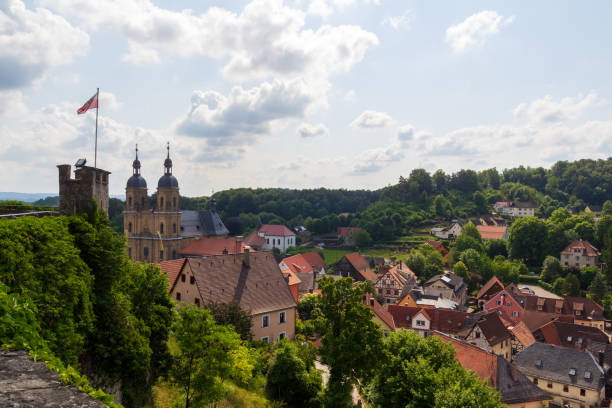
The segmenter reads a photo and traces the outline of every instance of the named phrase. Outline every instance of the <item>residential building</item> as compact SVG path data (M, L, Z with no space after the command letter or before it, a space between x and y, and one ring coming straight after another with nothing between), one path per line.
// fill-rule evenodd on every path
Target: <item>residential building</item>
M477 295L476 298L478 302L479 308L482 308L487 301L492 297L501 291L504 290L504 286L502 282L494 275L491 279L482 286Z
M469 313L443 309L438 309L392 305L388 305L387 310L392 315L397 329L402 328L415 330L423 336L427 335L432 331L437 331L455 336L462 336L466 334L478 318L480 317Z
M169 146L168 151L164 164L165 170L157 185L157 196L156 203L151 207L146 181L140 173L141 167L137 149L135 159L133 163L133 174L128 180L126 186L126 201L123 212L124 220L124 232L128 239L127 252L132 261L155 262L176 259L180 252L198 237L226 236L229 232L222 222L216 211L214 198L210 200L208 209L204 211L181 211L178 179L172 174L174 162L170 159Z
M395 331L396 328L392 314L387 310L372 296L367 292L363 297L363 302L373 313L373 319L381 328L385 334Z
M487 241L491 240L508 239L508 226L501 226L477 225L476 227L481 236L483 240Z
M434 309L444 309L455 310L464 309L464 307L459 305L458 303L449 299L443 298L438 295L424 295L421 287L415 287L396 302L397 305L404 306L427 308Z
M512 359L512 335L506 327L497 313L491 313L481 317L472 328L465 337L466 341L483 349L494 353L503 357L508 360Z
M535 384L552 396L553 400L550 405L575 408L584 407L600 407L605 397L605 378L603 370L591 353L564 347L536 342L518 353L514 361L517 368Z
M299 294L311 293L318 288L316 281L320 277L326 274L326 266L322 258L317 251L307 252L308 253L299 254L285 258L278 264L283 273L290 271L300 280L299 289Z
M512 323L509 325L505 322L507 330L512 334L511 345L513 359L516 354L532 344L536 341L531 330L527 326L523 321L516 323Z
M362 229L358 227L337 227L337 234L342 243L341 245L344 246L351 247L355 245L353 234L357 231Z
M377 299L383 299L384 303L396 303L402 296L404 294L412 290L418 284L418 279L414 273L403 263L401 261L394 266L379 273L375 286L377 295Z
M374 284L378 278L376 274L372 269L368 261L360 253L356 252L344 256L343 258L334 265L334 270L339 273L343 277L351 277L356 281L363 281L368 280Z
M169 283L169 292L173 300L179 303L190 303L200 306L209 301L223 303L237 301L243 309L249 311L252 318L252 333L255 340L275 342L283 338L293 339L295 335L295 321L297 310L297 305L288 283L281 271L272 253L268 252L258 252L252 253L247 250L243 254L229 255L219 255L202 258L187 258L159 263L162 271L166 273Z
M535 206L530 202L517 202L505 201L503 202L496 202L493 207L498 213L508 215L514 217L535 216Z
M431 246L436 250L445 258L447 254L448 256L449 251L443 243L439 241L433 240L427 240L423 243Z
M547 401L551 399L548 393L542 390L503 357L442 333L434 332L433 335L452 345L455 350L455 358L465 368L473 372L490 386L498 390L501 396L501 402L509 408L540 408L547 405Z
M448 272L442 275L435 275L423 284L423 293L426 295L432 295L451 300L463 306L467 299L467 287L462 278L452 273Z
M438 238L445 239L453 239L457 237L461 232L462 226L459 222L453 222L450 226L446 227L435 227L430 229L430 234Z
M291 293L297 304L299 297L299 288L301 281L297 275L297 274L290 270L282 271L283 276L287 282Z
M506 320L510 322L521 322L524 311L524 307L520 302L516 300L513 294L506 288L493 296L483 304L483 310L488 313L492 312L496 312Z
M199 257L215 255L232 254L236 254L244 252L246 245L240 240L235 237L222 237L195 237L186 247L179 251L179 256L184 257Z
M601 330L597 328L555 320L544 325L532 333L536 339L541 342L565 347L574 348L584 351L591 342L608 343L608 336Z
M560 262L567 267L579 269L585 266L599 266L601 253L592 245L588 241L580 240L571 242L560 254Z
M281 253L285 253L288 248L296 245L296 234L284 225L274 225L264 224L257 230L253 232L244 240L247 245L255 244L253 245L260 245L262 250L268 251L277 248L279 249Z

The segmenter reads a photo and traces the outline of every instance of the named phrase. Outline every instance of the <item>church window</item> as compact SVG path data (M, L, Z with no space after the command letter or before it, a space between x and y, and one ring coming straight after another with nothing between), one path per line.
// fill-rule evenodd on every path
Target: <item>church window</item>
M128 197L128 207L130 207L131 209L132 205L132 197L130 197L132 196Z
M129 247L128 250L128 256L131 257L132 255L131 247Z
M130 221L128 224L128 232L130 232L131 234L132 230L132 224Z
M148 258L149 254L148 247L144 247L144 258Z
M162 197L160 197L160 209L163 209L164 203L164 198Z
M164 231L164 224L162 223L160 223L160 233L162 233L163 235Z
M182 293L178 292L176 294L176 300L179 301L181 300L181 294Z
M141 197L141 205L143 209L145 205L145 197Z
M173 250L172 253L172 259L176 259L176 250Z
M174 222L173 227L173 233L176 233L177 231L176 225Z
M173 197L173 208L176 208L176 197Z
M163 259L163 250L160 250L159 257L161 262Z
M181 282L185 282L186 277L185 276L184 274L181 274Z

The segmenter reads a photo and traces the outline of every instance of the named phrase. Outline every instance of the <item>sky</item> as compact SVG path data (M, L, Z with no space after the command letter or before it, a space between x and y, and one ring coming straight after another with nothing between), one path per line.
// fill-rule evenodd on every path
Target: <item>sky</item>
M143 173L152 194L162 173L167 141L182 195L199 196L230 188L249 187L376 189L394 183L415 168L453 172L463 168L501 170L519 165L549 167L558 160L597 159L612 156L612 24L612 1L527 1L253 0L249 1L125 0L0 0L0 161L0 191L58 193L57 165L83 158L94 164L95 109L78 116L76 110L100 88L98 135L98 167L111 171L110 194L123 194L137 143Z

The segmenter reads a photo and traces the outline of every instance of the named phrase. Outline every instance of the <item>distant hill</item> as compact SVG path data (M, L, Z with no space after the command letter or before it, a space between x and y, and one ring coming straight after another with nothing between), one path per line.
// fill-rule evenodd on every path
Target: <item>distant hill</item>
M57 193L30 193L8 192L0 192L0 201L15 200L30 203L34 202L38 200L43 199L50 196L57 196Z

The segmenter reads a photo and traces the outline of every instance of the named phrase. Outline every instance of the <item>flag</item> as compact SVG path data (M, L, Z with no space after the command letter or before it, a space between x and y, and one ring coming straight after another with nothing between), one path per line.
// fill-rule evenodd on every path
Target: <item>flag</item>
M163 240L159 231L157 231L158 236L160 240L160 251L163 251Z
M88 111L89 109L98 108L98 93L96 93L80 108L77 110L77 114L82 114Z

